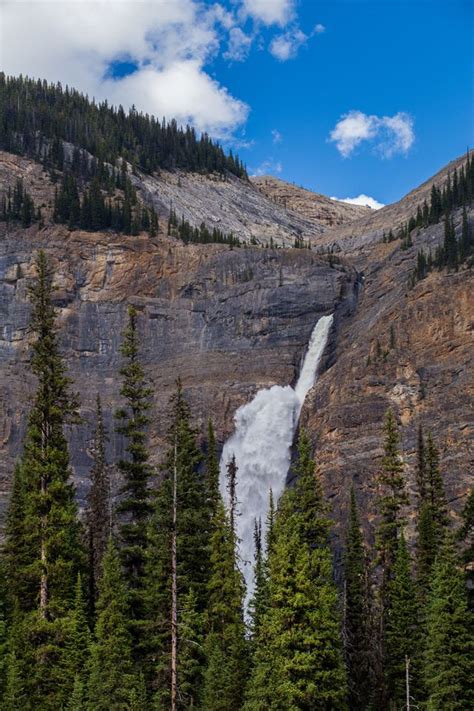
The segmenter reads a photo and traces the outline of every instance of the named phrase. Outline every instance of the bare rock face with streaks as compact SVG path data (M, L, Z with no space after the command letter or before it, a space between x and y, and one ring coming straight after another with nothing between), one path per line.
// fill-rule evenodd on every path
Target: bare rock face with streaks
M205 431L208 417L213 417L220 440L231 430L234 411L260 388L294 381L312 329L319 316L340 309L350 310L354 302L356 274L349 265L330 266L328 262L303 250L230 249L221 245L189 246L165 238L125 237L99 233L69 232L63 227L11 231L6 236L4 224L0 236L0 453L0 482L1 510L6 506L14 460L20 453L34 380L27 370L31 336L28 330L30 310L26 289L34 276L34 256L38 249L44 249L54 269L61 344L75 388L79 391L84 422L70 433L72 463L82 502L84 498L91 461L89 454L96 392L102 396L109 437L109 459L115 461L124 443L114 434L113 413L120 403L119 347L126 320L127 304L133 303L140 313L139 327L143 361L154 395L151 435L155 463L160 458L167 428L168 401L180 376L201 433Z
M200 432L204 433L208 416L213 416L220 444L232 433L235 410L264 386L294 384L312 328L319 316L335 311L336 316L318 382L307 397L302 416L314 443L325 490L332 504L339 534L343 531L351 482L355 482L362 511L369 522L376 516L377 474L382 453L384 413L391 406L398 418L411 502L406 515L411 520L415 501L414 480L416 430L420 423L435 434L453 518L466 500L473 465L472 374L472 271L464 265L458 272L435 272L411 288L408 282L420 247L433 250L443 239L442 223L416 232L413 246L403 252L399 241L383 245L381 236L407 220L428 197L433 182L441 186L460 158L400 201L377 212L337 203L267 177L251 183L237 179L164 172L154 176L133 175L140 200L159 210L161 231L156 239L104 233L69 232L64 226L31 227L25 230L0 222L0 522L9 496L14 460L19 455L35 379L28 373L30 308L26 290L34 275L34 254L43 247L54 268L61 343L76 389L80 392L84 423L70 432L72 463L81 503L87 492L94 402L98 390L102 395L109 435L108 458L113 463L122 451L123 443L114 433L113 411L119 404L119 348L128 302L138 307L143 359L154 394L151 445L155 461L160 460L168 421L168 400L180 375ZM243 241L290 247L298 236L311 243L312 249L266 249L255 245L236 249L215 245L185 245L164 235L170 207L194 225L205 224L236 235ZM0 156L0 193L20 177L47 219L52 213L54 186L38 164L3 152ZM458 211L453 218L459 236L461 216ZM119 485L112 467L115 489Z

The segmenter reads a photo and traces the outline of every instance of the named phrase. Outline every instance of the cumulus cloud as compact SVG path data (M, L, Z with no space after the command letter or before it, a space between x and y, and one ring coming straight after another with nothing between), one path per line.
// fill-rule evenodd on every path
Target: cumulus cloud
M77 88L98 99L107 99L127 107L135 104L138 109L160 116L174 117L180 122L190 122L199 130L205 130L217 137L227 137L247 119L249 107L234 97L205 70L206 64L219 52L220 40L216 25L231 27L231 15L219 6L206 7L196 0L130 0L121 2L69 0L54 2L42 0L27 0L2 3L2 69L9 74L26 74L61 82ZM123 77L111 78L110 67L122 60L136 66L137 70Z
M228 48L223 55L225 59L236 61L243 61L247 58L251 48L253 40L253 37L244 33L240 27L232 27L229 32L229 37Z
M281 162L271 158L264 161L257 167L250 170L250 174L253 176L260 176L272 174L279 174L283 171L283 166Z
M391 117L387 116L368 115L360 111L353 110L342 116L330 134L329 141L334 142L336 147L343 157L349 157L358 146L365 141L370 142L375 150L387 159L398 153L406 154L412 146L415 139L412 117L408 113L400 112Z
M271 132L272 137L272 141L274 144L278 144L282 142L283 138L282 134L277 129L273 129Z
M283 27L291 21L295 14L295 4L294 0L243 0L242 10L243 9L244 16L250 16L255 20L267 25L271 25L275 24Z
M270 53L277 59L281 61L286 61L293 58L297 55L298 51L308 40L308 36L298 28L293 28L285 33L274 37L269 46Z
M367 206L375 210L380 209L385 206L384 204L371 197L364 194L360 194L359 196L351 198L345 198L343 199L335 197L331 197L331 200L357 205Z
M325 32L326 31L326 27L322 24L318 23L314 28L314 34L321 34Z

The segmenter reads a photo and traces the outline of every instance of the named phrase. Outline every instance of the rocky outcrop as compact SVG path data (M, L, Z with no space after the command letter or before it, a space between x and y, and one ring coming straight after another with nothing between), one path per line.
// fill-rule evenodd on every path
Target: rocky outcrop
M271 176L251 177L252 183L266 196L274 203L327 227L331 227L351 223L358 219L369 215L372 211L369 207L350 204L335 200Z

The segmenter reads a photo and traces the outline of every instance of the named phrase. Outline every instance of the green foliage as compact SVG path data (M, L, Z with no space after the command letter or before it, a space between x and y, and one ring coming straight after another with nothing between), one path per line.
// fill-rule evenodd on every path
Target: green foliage
M116 512L123 515L120 530L121 545L120 554L124 570L125 580L130 598L130 611L133 619L139 621L143 618L143 585L147 540L147 526L152 507L150 498L149 483L152 471L148 463L149 455L146 445L146 429L149 422L148 411L150 407L151 389L146 385L144 371L139 355L139 338L137 326L137 311L131 305L128 310L128 325L124 332L121 353L125 362L119 371L122 378L121 394L125 402L125 406L116 412L117 432L125 438L127 457L120 459L117 465L123 477L122 498Z
M126 591L122 575L120 561L116 548L110 538L103 562L103 574L99 583L99 595L96 608L97 612L97 621L95 629L95 637L91 647L88 689L88 711L124 711L128 709L131 695L136 685L132 660L132 640L128 627L129 611Z
M420 646L420 627L419 608L415 586L411 573L411 561L403 533L399 540L393 570L393 576L389 583L389 589L390 607L387 613L385 634L386 646L385 671L391 702L396 709L403 708L406 697L406 660L409 659L410 681L410 694L418 704L420 700L421 651Z
M74 680L73 691L69 701L66 707L66 711L86 711L85 692L84 682L79 674Z
M65 647L62 664L65 670L65 690L73 691L72 685L77 681L83 684L85 677L85 671L89 653L89 649L91 641L91 634L88 624L87 607L82 585L82 581L80 576L78 576L76 587L75 601L73 610L70 614L69 631Z
M27 228L37 219L38 214L35 210L34 202L28 192L24 187L23 181L20 177L16 182L12 192L10 186L6 193L1 196L0 203L0 221L11 222L20 222L22 227Z
M215 514L220 499L219 484L219 461L217 455L215 435L212 420L209 418L208 425L207 449L206 466L206 484L209 500L211 512L211 515Z
M117 110L106 103L97 104L73 89L63 89L60 84L49 84L45 81L29 79L24 77L7 77L1 72L0 81L3 109L1 116L0 134L1 138L0 146L3 150L42 159L46 165L62 170L65 162L63 140L90 153L100 160L114 165L120 156L147 173L151 173L162 168L172 170L179 168L206 173L215 171L224 175L228 172L244 178L248 177L243 164L230 152L226 155L220 145L213 142L205 133L198 137L192 127L180 128L174 119L168 123L137 112L133 106L127 115L121 106ZM84 157L73 157L77 165L85 162Z
M382 488L382 492L379 501L380 521L378 531L377 545L379 553L379 560L382 567L383 579L383 597L385 594L387 585L391 577L391 572L395 557L395 553L400 530L403 522L401 515L402 506L407 503L403 466L399 451L399 436L396 421L392 410L388 410L385 421L384 431L385 435L384 452L379 480Z
M273 532L274 538L269 555L269 607L263 619L258 637L245 709L249 711L264 710L296 710L301 708L346 709L346 678L343 660L337 594L332 578L332 560L327 540L328 534L327 513L320 494L320 485L316 482L308 437L302 432L299 439L299 459L295 468L299 476L294 488L284 492L280 502Z
M221 500L212 521L211 551L210 555L211 575L208 583L207 630L205 645L207 664L205 675L203 694L203 705L209 711L224 711L231 708L237 711L242 705L248 669L248 654L242 608L244 592L244 587L241 574L237 567L235 550L236 538Z
M102 567L102 561L110 534L111 523L110 483L105 453L106 434L104 426L101 399L98 393L96 401L96 422L93 446L93 464L90 474L91 483L87 501L87 535L89 551L89 603L91 611L93 611L98 592L97 585L101 575Z
M463 551L462 558L466 572L469 594L469 604L471 612L474 608L474 487L473 487L466 501L462 514L462 524L457 533L458 539L463 542Z
M417 582L421 598L425 603L431 582L431 573L434 562L445 536L448 523L446 511L446 502L443 481L439 466L439 454L430 432L425 446L422 433L420 433L418 444L418 476L419 498L417 524Z
M228 244L231 248L241 246L240 240L231 233L227 234L215 227L210 231L203 221L199 227L194 227L186 220L182 217L181 221L178 221L175 211L171 208L168 224L168 235L176 237L181 240L186 244L190 243L205 244L213 243L222 244Z
M474 651L471 616L467 608L465 583L463 574L459 568L452 540L448 536L434 565L432 586L428 605L427 642L425 654L425 682L428 695L427 708L431 711L463 711L474 707L474 696L472 682L474 671Z
M370 619L370 589L365 548L359 518L354 489L352 486L351 492L349 518L346 535L344 555L344 631L345 655L348 678L349 698L349 707L355 711L368 709L371 697L372 675L371 653L372 641Z
M156 703L164 708L169 708L171 657L171 616L172 596L171 583L172 569L171 552L173 531L173 486L176 481L176 540L178 619L178 652L182 651L179 636L183 621L181 615L183 602L189 599L190 592L194 597L194 608L188 611L189 615L202 615L207 608L210 567L209 553L211 529L209 497L206 487L206 478L198 470L202 457L196 442L197 434L191 423L191 415L178 379L176 392L171 401L171 424L168 434L168 452L164 463L161 482L156 493L154 510L148 530L149 539L146 568L146 631L144 643L146 647L146 677L150 688L156 692ZM178 688L184 681L181 664L184 658L178 655Z
M38 596L43 617L52 618L62 615L72 603L74 596L74 580L84 560L73 487L71 483L67 443L64 434L64 425L76 416L76 401L69 391L70 384L59 350L55 325L55 312L52 302L52 273L44 254L40 252L36 262L38 278L31 290L32 310L31 325L36 337L32 347L31 367L38 384L29 419L23 455L15 474L12 499L8 515L5 554L5 570L10 583L12 602L25 612L36 609Z

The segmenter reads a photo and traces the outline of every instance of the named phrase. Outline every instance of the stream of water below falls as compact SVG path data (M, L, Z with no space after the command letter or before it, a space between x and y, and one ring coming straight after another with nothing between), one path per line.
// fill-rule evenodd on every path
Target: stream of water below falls
M318 368L328 337L334 315L320 317L313 329L298 380L295 387L278 385L258 391L252 400L238 409L234 415L235 431L224 445L220 463L220 486L224 501L228 504L228 495L226 485L226 467L234 454L238 465L237 482L238 515L236 520L240 562L247 589L247 603L253 591L254 532L255 521L261 519L263 528L268 510L270 488L276 504L284 489L291 458L291 447L305 397L316 380Z

